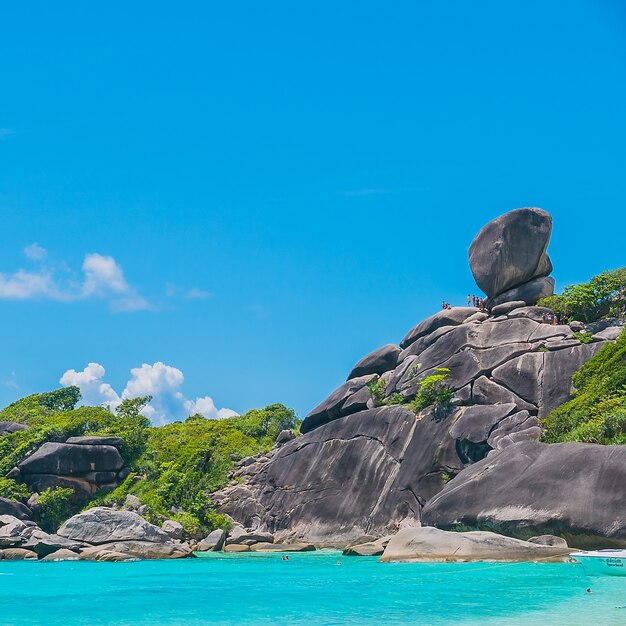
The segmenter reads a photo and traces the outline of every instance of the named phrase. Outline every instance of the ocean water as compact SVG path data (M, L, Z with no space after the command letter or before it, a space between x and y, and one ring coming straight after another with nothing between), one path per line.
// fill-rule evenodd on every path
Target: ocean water
M0 562L0 624L91 625L113 624L118 625L281 624L324 625L376 624L380 626L399 624L480 626L541 624L564 625L626 624L626 577L587 577L579 564L505 564L483 563L453 564L381 564L376 558L345 557L336 552L289 554L289 561L283 561L280 554L216 555L210 558L126 563L58 562Z

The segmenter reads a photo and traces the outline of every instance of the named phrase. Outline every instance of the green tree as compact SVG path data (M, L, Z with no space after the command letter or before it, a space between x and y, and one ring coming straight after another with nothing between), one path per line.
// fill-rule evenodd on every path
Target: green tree
M626 267L611 271L607 271L595 276L587 283L571 285L565 288L562 294L540 300L539 305L548 307L561 314L564 319L573 320L589 323L607 316L618 316L624 314L626 303Z

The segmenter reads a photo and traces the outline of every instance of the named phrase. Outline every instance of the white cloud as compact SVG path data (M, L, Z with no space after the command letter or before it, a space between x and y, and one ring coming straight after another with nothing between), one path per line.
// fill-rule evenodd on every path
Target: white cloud
M141 412L155 424L162 424L183 419L193 414L198 413L209 419L221 419L238 414L227 408L217 409L212 398L208 396L200 397L193 400L185 398L181 390L184 379L183 371L159 361L151 365L143 364L139 367L130 369L131 377L120 395L109 384L104 382L105 369L100 364L91 362L80 373L73 369L66 371L59 381L64 386L74 385L80 388L85 404L97 405L104 404L114 409L124 399L152 395L152 401Z
M212 294L210 292L197 288L193 288L186 291L185 297L189 299L205 299L211 297Z
M165 294L169 298L182 298L190 300L205 299L212 297L213 293L200 288L185 288L169 283L166 286Z
M10 376L7 380L3 381L3 384L7 387L18 390L20 389L20 387L17 381L17 377L15 372L13 371Z
M21 269L10 275L0 273L0 299L23 300L42 298L57 300L61 300L65 299L63 294L56 283L52 275L48 271L34 272L30 272Z
M96 253L86 254L82 267L84 274L83 292L87 296L95 295L102 296L112 292L113 293L124 294L130 292L130 287L124 278L123 271L113 257L105 256Z
M82 276L77 278L75 273L63 263L53 266L49 266L43 263L47 255L47 250L33 242L23 250L26 257L38 265L34 271L19 269L12 274L0 273L0 299L15 300L46 299L64 302L71 302L90 299L101 299L107 301L111 310L115 312L145 310L155 308L126 281L122 268L113 257L94 253L86 254L82 266Z
M88 405L99 405L103 404L113 408L117 407L122 400L119 396L109 384L102 381L105 374L105 368L99 364L91 361L82 371L78 372L73 369L68 370L64 373L59 382L64 387L71 386L75 386L80 388L84 403Z
M234 411L227 408L217 409L212 398L208 396L198 398L194 401L186 400L184 404L185 408L190 415L196 414L200 414L209 419L222 419L239 415Z
M27 258L33 261L42 261L47 255L47 250L35 242L25 247L23 252Z

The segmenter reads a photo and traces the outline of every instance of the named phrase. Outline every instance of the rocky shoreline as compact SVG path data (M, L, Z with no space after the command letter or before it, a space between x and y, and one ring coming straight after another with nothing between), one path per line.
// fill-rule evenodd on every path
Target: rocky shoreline
M37 496L25 504L0 498L0 559L125 561L135 559L184 558L208 551L229 553L303 551L328 548L343 549L346 556L378 556L384 561L546 560L567 558L568 544L581 548L626 546L626 516L621 505L626 495L626 447L578 443L541 444L542 419L572 397L572 375L604 347L614 343L624 328L617 318L588 323L561 323L553 310L536 304L539 299L553 294L552 264L547 252L553 221L544 210L529 208L509 212L483 227L469 249L470 266L477 283L486 295L486 308L447 307L413 327L398 344L385 344L356 363L343 383L305 417L299 437L289 430L280 432L271 451L237 460L227 486L211 494L213 506L231 523L228 531L216 530L203 539L186 536L180 522L160 517L160 528L143 519L147 507L130 494L121 510L96 506L71 517L52 535L37 527ZM124 440L113 437L72 437L65 441L45 443L15 466L8 475L35 490L71 486L75 503L85 503L98 489L115 489L131 472L119 451ZM432 381L435 392L446 392L442 400L423 398L426 381ZM25 428L20 423L0 422L0 435Z

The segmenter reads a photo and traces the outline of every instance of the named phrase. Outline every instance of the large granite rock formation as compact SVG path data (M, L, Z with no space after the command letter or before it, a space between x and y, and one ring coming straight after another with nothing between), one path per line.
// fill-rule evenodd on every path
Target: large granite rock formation
M552 219L548 213L538 208L523 208L506 213L485 225L472 242L469 252L469 262L474 277L478 285L488 297L492 298L535 279L547 276L552 272L552 265L546 252L552 230ZM527 298L517 297L510 299L525 300Z
M123 442L119 437L71 437L64 443L46 442L9 473L12 478L18 478L36 491L41 492L48 488L67 487L74 489L74 502L87 501L99 488L113 489L130 473L118 449Z
M0 421L0 436L2 435L11 434L15 432L27 430L28 427L26 425L14 422Z
M391 538L381 558L383 562L394 561L431 562L435 561L450 562L483 561L532 561L536 560L549 561L561 561L566 560L570 551L566 544L552 545L519 540L490 532L477 531L469 532L448 532L434 528L416 526L404 528Z
M10 515L22 520L31 520L33 516L32 510L27 506L19 502L13 501L3 497L0 497L0 515Z
M187 544L170 538L166 532L152 525L135 513L127 511L117 511L104 507L97 507L71 517L55 534L46 533L33 522L29 520L21 520L11 515L0 515L0 559L37 559L49 561L85 559L103 561L115 561L141 558L148 559L179 558L190 556L191 550Z
M133 511L118 511L104 507L95 507L76 515L65 522L57 532L60 537L92 546L81 552L81 557L97 559L105 551L127 554L140 558L180 558L190 555L190 549L186 544L172 540L166 532L151 524Z
M428 502L422 513L423 523L445 529L475 529L488 530L523 539L536 535L549 534L564 537L570 545L582 548L592 548L618 546L626 547L626 511L623 504L626 499L626 446L607 446L577 443L545 444L525 441L489 454L486 458L465 469Z
M593 342L582 344L568 325L556 325L551 310L533 306L538 297L552 294L551 264L546 252L551 230L551 216L539 209L520 209L498 218L483 228L469 249L472 272L494 306L490 313L470 307L446 308L416 325L400 342L399 347L390 344L367 355L352 368L347 381L307 415L301 426L302 436L282 444L267 455L241 463L233 475L233 483L213 496L218 508L249 529L274 533L277 541L301 541L342 546L364 534L379 537L420 521L425 503L455 492L445 484L460 485L462 477L497 458L505 459L509 449L541 437L540 419L571 397L571 376L608 341L616 339L619 328L590 326ZM425 377L437 372L437 367L449 370L448 384L454 392L452 409L444 415L427 409L415 414L408 403L416 396ZM533 528L534 535L559 528ZM480 494L470 490L476 504L481 502ZM506 490L502 490L499 501L506 503Z

